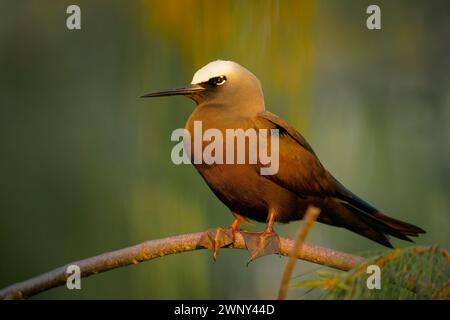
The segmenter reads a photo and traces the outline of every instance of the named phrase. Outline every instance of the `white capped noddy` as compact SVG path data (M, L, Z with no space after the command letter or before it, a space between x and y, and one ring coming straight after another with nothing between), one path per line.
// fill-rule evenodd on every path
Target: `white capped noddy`
M253 258L278 251L278 238L273 230L273 222L285 223L302 219L308 206L313 205L322 209L317 221L327 224L345 228L388 247L392 247L388 235L409 241L408 236L417 236L425 231L417 226L386 216L374 207L348 190L325 169L304 137L285 121L274 114L266 110L260 81L255 75L237 63L230 61L217 60L208 64L196 72L191 84L173 89L146 94L142 97L154 97L176 95L183 95L195 101L196 107L187 121L185 128L193 135L194 121L201 121L204 129L215 128L223 131L227 129L279 129L279 171L273 175L260 175L261 164L204 164L193 164L214 193L231 211L235 218L231 229L233 233L237 230L238 224L249 219L267 223L267 229L258 234L258 245L247 243ZM231 242L229 233L218 227L216 233L210 234L211 246L216 257L218 248Z

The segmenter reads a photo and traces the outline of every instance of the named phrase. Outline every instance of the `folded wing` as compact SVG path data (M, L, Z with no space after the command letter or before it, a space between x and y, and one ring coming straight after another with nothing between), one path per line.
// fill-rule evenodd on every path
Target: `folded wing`
M392 247L388 239L387 234L404 240L411 241L407 236L417 236L425 231L417 226L386 216L347 189L325 169L304 137L285 121L272 113L265 111L258 115L255 125L259 128L279 129L279 171L274 175L264 176L305 199L323 210L326 217L322 222L337 226L344 227L386 246Z

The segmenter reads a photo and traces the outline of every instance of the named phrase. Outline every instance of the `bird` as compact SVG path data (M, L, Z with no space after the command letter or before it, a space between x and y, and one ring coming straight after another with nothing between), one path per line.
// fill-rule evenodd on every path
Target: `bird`
M208 235L210 241L208 247L214 250L215 259L220 248L231 243L240 224L246 224L251 220L267 223L266 228L260 232L247 232L247 247L251 253L251 260L266 254L279 252L280 240L274 229L274 222L285 223L302 219L309 205L321 209L317 221L332 226L344 228L376 242L386 247L393 248L389 236L412 242L410 236L415 237L426 232L420 227L388 216L349 190L324 167L313 149L304 137L286 121L266 109L262 87L258 78L250 71L236 62L224 60L215 60L205 65L195 73L190 84L171 89L144 94L140 97L156 97L180 95L189 98L197 105L187 120L185 128L193 140L195 122L201 121L204 129L218 129L221 133L228 129L266 129L270 136L275 128L278 132L279 156L279 167L277 173L270 175L261 175L261 162L239 164L194 162L192 151L189 155L195 168L218 199L226 205L234 217L231 228L218 228Z

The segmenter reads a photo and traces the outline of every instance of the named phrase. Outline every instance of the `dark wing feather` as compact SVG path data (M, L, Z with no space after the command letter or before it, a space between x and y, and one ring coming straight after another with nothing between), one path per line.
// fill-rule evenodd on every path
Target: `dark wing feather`
M279 161L280 165L278 173L267 177L287 189L295 192L300 196L320 196L333 195L336 191L336 187L334 180L328 172L322 165L311 147L304 137L287 123L287 122L267 110L258 114L256 121L256 127L260 128L279 129Z
M292 127L284 120L280 118L276 115L268 111L265 111L258 114L258 117L270 121L274 125L275 125L277 129L281 130L281 133L287 134L306 150L315 156L315 153L312 148L303 136L296 130Z

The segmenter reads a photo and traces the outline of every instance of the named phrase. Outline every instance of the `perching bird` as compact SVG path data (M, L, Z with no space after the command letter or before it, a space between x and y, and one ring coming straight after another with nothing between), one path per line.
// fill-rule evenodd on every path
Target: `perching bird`
M278 239L273 230L274 222L288 222L302 219L308 206L313 205L321 209L318 221L326 224L345 228L388 247L392 246L387 236L393 236L404 240L411 241L407 236L417 236L425 231L417 226L386 216L377 209L348 190L325 169L315 153L304 137L285 121L274 114L266 110L260 81L254 74L235 62L218 60L208 64L196 72L190 85L173 89L146 94L142 97L182 95L196 101L196 107L188 119L185 128L194 136L194 121L202 121L203 130L215 128L223 132L227 129L278 129L279 135L279 171L273 175L260 175L261 164L220 164L192 163L214 193L231 211L235 218L232 225L233 235L239 223L251 219L262 222L267 222L267 229L259 234L262 250L267 238ZM212 245L216 257L221 238L223 229L218 228L216 235L211 237ZM259 253L252 251L252 258L272 252Z

